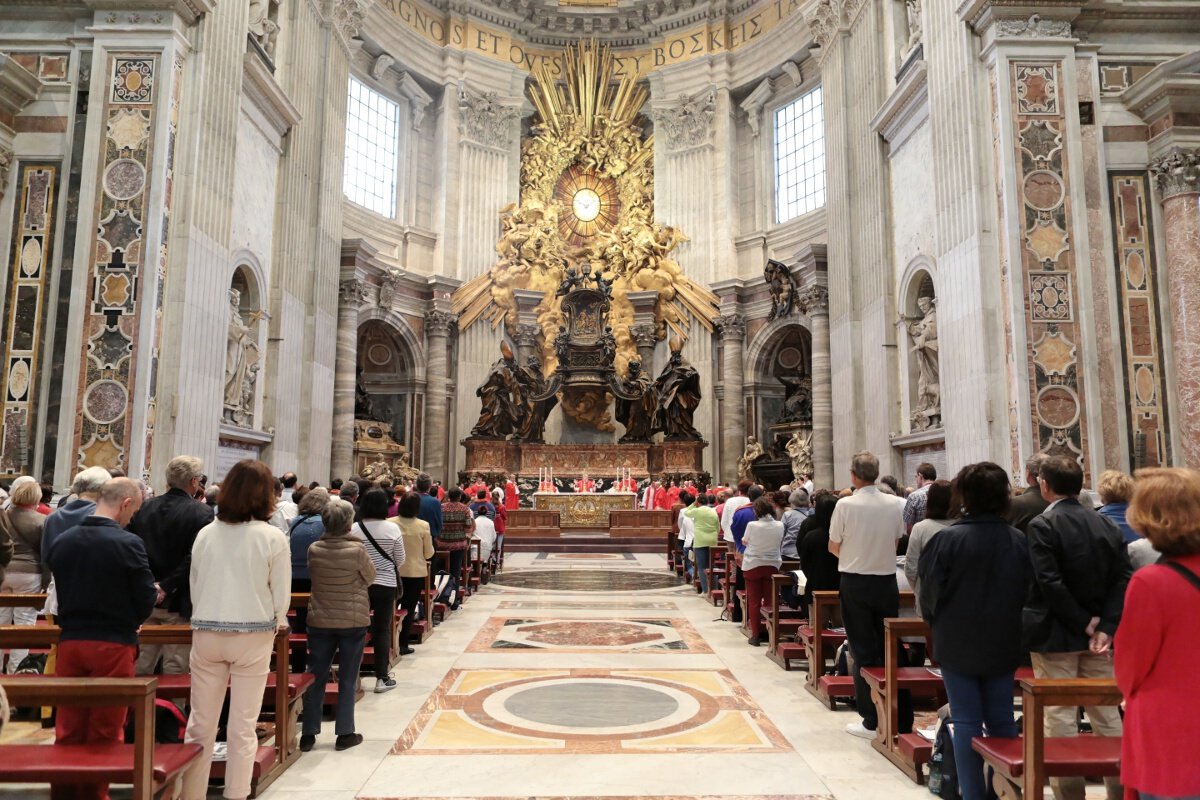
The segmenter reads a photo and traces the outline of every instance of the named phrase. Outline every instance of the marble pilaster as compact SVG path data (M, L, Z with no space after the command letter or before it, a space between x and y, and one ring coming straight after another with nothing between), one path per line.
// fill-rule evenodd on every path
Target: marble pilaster
M457 316L447 311L434 310L426 312L424 319L427 359L426 372L427 388L426 397L425 450L423 461L424 470L436 480L448 481L447 469L450 444L449 436L448 373L448 349L450 333L457 325Z
M833 453L833 425L832 376L830 352L829 299L827 287L819 284L811 284L800 290L798 300L799 306L809 319L811 336L813 447L814 484L819 487L831 488L834 484Z
M1176 414L1181 451L1175 460L1183 466L1200 467L1200 314L1196 313L1200 306L1200 149L1174 148L1171 152L1153 162L1151 168L1162 202L1166 256L1166 277L1171 306L1173 355L1176 392L1178 403Z
M723 391L721 402L722 429L720 433L721 446L719 475L722 480L735 480L737 476L737 461L743 452L746 435L745 409L743 405L744 387L744 359L745 319L741 314L729 313L717 318L721 338L723 359Z
M629 330L635 342L638 352L640 361L644 372L653 374L653 362L654 354L657 343L657 327L652 323L632 325Z
M347 478L353 474L354 460L353 456L355 401L359 307L365 300L366 284L355 276L341 281L339 286L336 339L333 409L333 422L330 469L332 477Z

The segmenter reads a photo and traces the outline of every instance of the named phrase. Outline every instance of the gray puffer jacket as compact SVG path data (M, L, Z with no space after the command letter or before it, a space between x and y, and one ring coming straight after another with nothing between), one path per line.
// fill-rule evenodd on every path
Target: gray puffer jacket
M336 536L327 532L308 549L308 563L312 584L307 626L328 629L366 628L370 624L368 588L375 579L375 568L362 542L349 536L347 531Z

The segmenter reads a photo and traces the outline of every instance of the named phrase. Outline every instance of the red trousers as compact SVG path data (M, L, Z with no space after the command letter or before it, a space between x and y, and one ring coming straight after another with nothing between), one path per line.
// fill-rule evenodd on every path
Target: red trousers
M746 587L747 609L749 628L754 637L758 637L762 629L762 621L760 613L760 609L772 589L772 577L778 570L772 566L761 566L749 570L742 573Z
M58 644L56 677L121 678L135 676L136 646L99 641L85 641L69 640ZM64 744L95 744L118 743L123 742L123 730L128 709L123 707L94 707L62 706L56 710L56 742ZM51 800L108 800L108 784L52 784Z

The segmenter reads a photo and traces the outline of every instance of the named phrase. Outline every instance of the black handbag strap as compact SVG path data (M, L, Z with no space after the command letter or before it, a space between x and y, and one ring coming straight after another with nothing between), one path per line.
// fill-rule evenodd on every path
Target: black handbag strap
M1158 563L1171 569L1183 577L1196 588L1200 591L1200 577L1186 567L1174 561L1164 559Z
M398 576L398 568L392 556L382 550L362 520L357 523L368 541L380 555L390 562Z

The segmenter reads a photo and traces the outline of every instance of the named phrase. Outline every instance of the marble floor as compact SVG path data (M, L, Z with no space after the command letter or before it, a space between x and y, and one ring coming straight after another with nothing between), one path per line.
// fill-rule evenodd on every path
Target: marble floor
M745 640L734 625L716 620L717 610L671 578L660 554L631 554L614 558L562 558L525 552L509 556L502 579L483 588L396 668L397 689L383 695L368 693L356 707L357 727L366 739L358 748L336 753L329 722L319 743L261 795L266 800L389 800L393 798L606 798L791 798L795 800L928 800L930 793L910 782L865 741L843 732L854 712L827 710L803 690L801 671L784 672ZM48 796L25 790L21 800ZM0 798L17 797L0 789Z
M368 694L357 706L357 725L368 741L354 750L335 753L331 734L263 794L265 800L332 800L410 798L725 798L875 800L930 799L863 741L843 732L853 712L829 712L802 689L802 672L785 673L743 638L732 624L716 621L717 610L671 579L660 554L629 554L615 558L562 558L528 553L509 555L502 579L484 588L397 668L398 689L383 695Z

